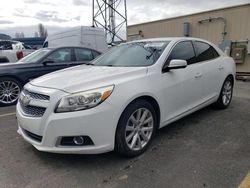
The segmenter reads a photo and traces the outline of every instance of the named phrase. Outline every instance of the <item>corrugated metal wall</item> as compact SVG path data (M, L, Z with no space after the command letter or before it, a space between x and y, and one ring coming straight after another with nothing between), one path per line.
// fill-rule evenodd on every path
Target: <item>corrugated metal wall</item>
M190 37L197 37L206 39L218 45L222 38L223 27L224 25L221 20L217 20L210 22L199 24L199 20L207 19L210 17L221 17L225 18L227 22L227 26L225 38L227 40L238 41L250 39L250 4L244 5L222 9L200 13L184 16L151 22L136 25L128 26L128 41L130 38L130 36L138 34L139 30L143 31L144 37L145 38L183 36L183 22L190 22ZM243 64L237 64L237 72L250 72L250 56L249 54L245 56L245 60Z

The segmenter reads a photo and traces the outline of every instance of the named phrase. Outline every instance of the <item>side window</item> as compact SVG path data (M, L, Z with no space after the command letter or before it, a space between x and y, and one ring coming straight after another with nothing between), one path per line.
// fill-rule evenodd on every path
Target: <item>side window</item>
M193 46L191 42L192 41L185 41L177 44L171 52L167 62L169 63L171 60L175 59L186 60L188 65L196 62L196 57L194 51Z
M53 52L46 58L46 60L56 62L56 63L61 62L70 62L71 60L71 49L69 48L62 48L64 49L60 49Z
M0 50L3 50L4 48L5 42L4 41L0 41Z
M197 61L200 62L208 60L213 59L219 56L218 52L211 46L209 44L202 42L195 41L194 43L195 45L195 49L197 56Z
M13 49L12 44L12 43L8 41L8 43L6 40L6 44L5 49L8 50L12 50Z
M88 49L75 48L74 52L75 51L76 62L77 61L90 61L94 59L92 53L92 51Z
M92 51L94 58L95 58L100 55L101 55L101 53L94 51Z
M10 41L1 41L0 45L0 49L3 50L12 50L12 45Z

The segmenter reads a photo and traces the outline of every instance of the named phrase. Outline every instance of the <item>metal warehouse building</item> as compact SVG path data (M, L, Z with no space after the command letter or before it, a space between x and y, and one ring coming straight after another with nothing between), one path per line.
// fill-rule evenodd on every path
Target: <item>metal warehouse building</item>
M208 40L216 44L224 51L232 56L235 60L237 64L237 71L238 75L243 75L245 74L250 75L250 41L249 43L250 35L250 3L241 5L219 9L198 13L176 17L161 20L150 22L133 25L128 26L128 40L134 40L140 38L170 37L186 36L203 38Z

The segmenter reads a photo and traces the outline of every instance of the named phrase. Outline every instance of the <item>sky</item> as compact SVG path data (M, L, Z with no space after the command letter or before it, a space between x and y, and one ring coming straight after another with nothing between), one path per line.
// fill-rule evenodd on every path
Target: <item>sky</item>
M0 13L0 33L10 34L13 38L16 32L23 32L26 37L32 37L37 29L38 22L45 25L49 34L71 27L83 25L84 26L92 26L92 0L1 0ZM250 3L250 0L127 0L128 25L131 25L139 23L172 17L182 15L209 10L241 4Z

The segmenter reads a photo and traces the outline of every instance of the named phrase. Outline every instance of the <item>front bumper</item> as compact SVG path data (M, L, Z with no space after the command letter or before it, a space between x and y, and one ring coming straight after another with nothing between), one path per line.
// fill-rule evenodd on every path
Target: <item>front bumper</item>
M43 117L29 117L22 113L22 109L20 103L17 104L17 108L16 112L18 123L18 132L25 140L31 144L37 149L41 151L57 153L87 154L96 154L111 151L114 149L116 127L119 120L115 117L119 117L118 112L119 110L112 105L107 102L104 102L98 106L94 108L86 110L74 112L64 113L54 113L55 104L48 107ZM58 144L58 140L62 137L73 136L78 136L80 135L85 135L90 137L94 144L95 145L79 146L62 146ZM27 134L26 135L26 130L34 134L41 136L42 138L41 142L34 139Z

